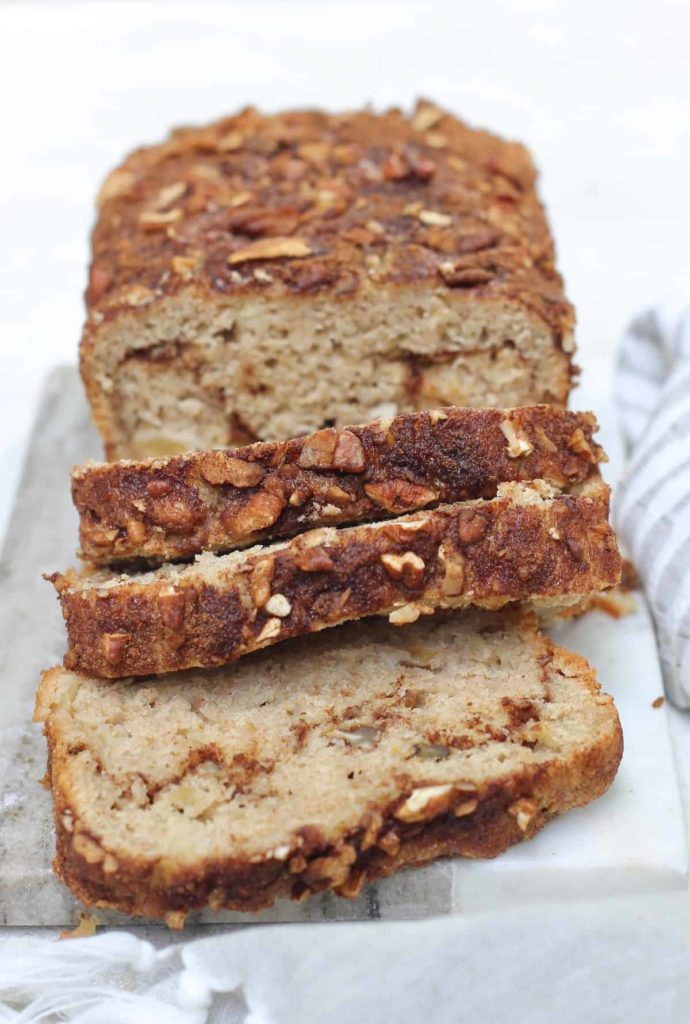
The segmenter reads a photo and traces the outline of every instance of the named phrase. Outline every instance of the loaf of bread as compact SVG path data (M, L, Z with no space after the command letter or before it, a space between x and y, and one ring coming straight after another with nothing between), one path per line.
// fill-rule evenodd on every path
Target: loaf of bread
M494 497L500 483L541 479L559 488L584 480L605 456L592 437L598 426L593 416L544 405L512 410L468 409L452 408L402 415L391 420L339 429L328 428L313 435L284 442L261 442L238 449L212 450L140 462L92 463L77 467L72 474L72 495L80 516L81 555L96 565L143 559L159 562L188 558L206 550L220 552L269 539L294 535L314 527L377 519L445 502Z
M475 605L494 608L516 600L570 606L619 581L620 557L608 519L609 491L599 477L592 477L569 493L559 493L542 481L500 484L497 498L447 505L373 524L312 530L289 541L222 555L205 553L190 565L167 565L148 573L120 574L102 570L83 576L73 570L50 577L58 591L67 628L68 646L66 667L103 677L121 677L221 665L253 650L368 615L388 615L394 624L404 624L439 608Z
M329 115L311 110L264 117L252 108L206 127L178 130L164 143L133 152L106 180L100 195L81 352L82 375L108 458L139 458L286 437L408 411L447 405L504 407L540 403L565 404L571 384L574 318L555 267L552 238L535 189L536 172L526 148L469 127L430 103L421 101L410 118L397 110Z
M289 644L212 673L191 672L154 681L107 683L57 668L44 673L35 709L47 735L57 840L56 871L84 904L165 919L180 928L188 911L203 907L258 910L285 896L300 900L324 889L354 897L366 881L443 856L493 857L515 842L531 838L553 816L598 798L614 779L622 751L621 727L611 697L601 693L592 670L584 660L559 648L536 630L533 615L507 610L424 619L402 631L376 619Z

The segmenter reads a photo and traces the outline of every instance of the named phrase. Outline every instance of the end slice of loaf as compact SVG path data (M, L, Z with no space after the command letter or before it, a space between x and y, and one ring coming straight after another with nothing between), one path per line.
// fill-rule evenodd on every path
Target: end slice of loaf
M382 405L396 413L443 406L516 406L543 402L565 405L571 384L574 316L556 268L552 237L536 189L536 170L526 148L472 128L430 103L422 101L410 117L398 110L331 114L310 110L266 116L250 109L210 125L177 131L163 143L136 150L109 176L100 193L81 352L83 378L108 458L155 456L277 438L373 419Z
M605 454L592 438L598 424L591 413L574 413L545 405L509 410L451 408L405 415L342 429L329 428L312 435L283 442L256 443L239 449L203 451L164 459L109 464L91 463L76 468L72 475L72 496L79 513L82 554L96 565L138 559L165 561L187 558L205 550L224 551L269 539L293 535L311 528L381 518L445 502L494 497L501 482L541 479L559 488L583 481Z
M350 625L338 633L295 642L212 673L190 672L156 681L107 683L58 668L45 672L37 695L36 719L45 723L57 837L56 871L83 903L166 919L179 928L189 910L204 907L258 910L285 896L300 900L324 889L354 897L366 881L443 856L494 857L512 844L533 837L550 818L599 797L613 781L623 751L617 711L584 660L556 646L536 629L534 616L513 609L425 619L400 632L379 619Z
M223 555L203 554L191 565L169 565L148 573L116 574L102 570L82 577L73 570L50 577L58 591L68 635L67 668L104 677L121 677L224 664L255 649L369 615L390 615L392 623L405 624L439 608L475 605L494 608L516 600L569 606L618 582L621 560L608 519L609 491L598 476L574 488L577 493L559 494L542 481L502 484L496 498L448 505L382 522L337 529L312 530L286 542Z

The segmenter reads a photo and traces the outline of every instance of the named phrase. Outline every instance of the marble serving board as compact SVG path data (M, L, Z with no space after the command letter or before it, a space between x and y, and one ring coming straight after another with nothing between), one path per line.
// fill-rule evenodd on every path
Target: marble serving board
M326 894L301 905L285 901L258 915L204 913L193 920L214 922L413 918L539 901L678 889L686 887L688 861L682 809L665 708L651 707L663 691L653 631L641 598L636 613L618 622L596 612L557 630L558 641L587 657L597 669L605 688L615 695L625 733L625 755L615 784L601 800L550 824L538 837L490 862L445 861L371 885L352 903ZM70 502L68 472L73 463L101 454L75 369L62 367L50 376L39 410L1 562L0 589L0 925L73 925L81 908L52 874L53 836L49 793L39 784L45 770L45 747L39 728L31 723L34 693L41 669L60 662L64 651L63 623L53 591L40 574L72 564L77 541L77 518ZM591 397L603 420L602 437L616 463L616 439L599 396L586 395L576 405L586 408ZM122 923L120 914L101 914L104 923Z

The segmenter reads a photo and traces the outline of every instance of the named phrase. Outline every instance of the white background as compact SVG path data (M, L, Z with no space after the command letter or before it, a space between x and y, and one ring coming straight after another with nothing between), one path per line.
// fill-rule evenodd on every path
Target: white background
M345 108L365 103L409 105L417 94L429 96L469 120L530 143L543 174L542 183L570 296L578 310L580 361L587 373L606 373L620 329L637 308L690 285L690 2L579 0L561 4L547 0L458 0L450 4L347 4L55 3L0 4L0 458L3 470L0 494L0 535L4 529L40 384L52 364L76 360L94 195L102 176L135 144L160 138L171 124L206 120L252 102L267 109L303 104Z

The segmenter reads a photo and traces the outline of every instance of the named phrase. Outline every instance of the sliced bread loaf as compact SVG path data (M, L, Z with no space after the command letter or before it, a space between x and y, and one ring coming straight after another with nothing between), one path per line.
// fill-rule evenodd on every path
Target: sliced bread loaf
M608 520L609 490L596 476L564 495L541 482L499 484L497 498L444 506L382 522L342 528L312 530L289 541L222 555L203 554L192 565L168 565L151 572L127 575L101 571L82 577L73 570L51 577L60 598L69 636L65 667L104 677L144 675L198 666L218 666L263 646L369 615L389 615L392 622L402 625L438 608L477 605L493 608L517 600L568 606L618 582L621 558Z
M223 551L268 539L293 535L314 527L381 518L444 502L493 497L500 482L540 479L562 488L584 479L605 455L592 436L598 427L592 415L543 406L507 410L453 408L400 416L393 419L340 429L330 428L306 437L138 462L90 463L76 468L72 475L72 495L80 516L80 539L83 556L97 564L142 558L160 562L186 558L205 550Z
M614 779L622 751L621 729L612 698L602 693L587 662L561 649L536 630L535 617L518 609L426 618L400 632L381 620L347 625L340 632L293 642L212 673L190 672L153 681L107 683L56 667L44 674L36 701L36 719L45 723L57 837L56 871L84 903L158 918L180 927L188 910L203 907L257 910L286 895L298 900L325 889L353 897L366 881L443 856L493 857L515 842L531 838L551 817L599 797Z
M395 413L447 405L514 406L543 402L565 405L571 385L574 317L557 271L551 234L536 191L536 172L529 152L522 146L474 129L425 101L408 117L397 109L378 114L370 110L331 115L313 110L265 116L250 109L210 125L177 131L163 143L134 151L107 179L100 194L81 353L82 374L108 458L139 458L277 438L372 419L383 405Z

